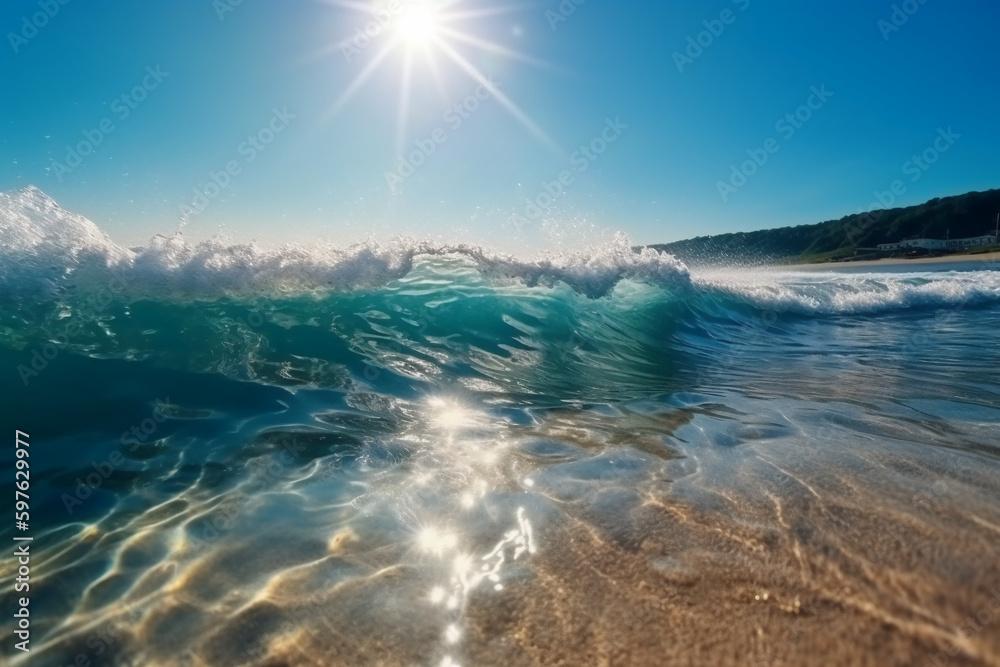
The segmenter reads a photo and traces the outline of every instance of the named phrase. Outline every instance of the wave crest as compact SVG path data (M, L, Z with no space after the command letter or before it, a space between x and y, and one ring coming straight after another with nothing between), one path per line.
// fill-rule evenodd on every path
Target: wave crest
M620 281L628 279L656 286L673 287L689 285L688 269L672 256L650 249L634 252L627 236L619 234L613 242L581 252L548 254L534 260L523 260L479 246L445 244L401 238L385 243L370 241L343 249L327 243L308 247L292 244L269 250L253 244L229 244L217 238L192 245L179 235L173 237L155 236L144 248L128 249L117 245L90 220L65 210L38 189L30 187L12 195L0 194L0 268L4 286L12 292L50 290L69 285L84 288L116 283L135 299L148 296L213 299L217 297L316 291L347 291L378 288L409 274L417 257L460 256L470 261L481 273L493 278L519 279L530 286L564 283L592 298L608 295Z
M818 316L1000 303L1000 272L873 274L780 272L765 270L735 269L692 272L674 256L648 248L636 250L623 233L611 241L582 251L542 253L535 259L521 259L485 247L398 238L383 244L372 240L345 248L319 243L307 246L292 244L270 249L252 244L236 244L217 239L191 244L179 235L172 237L156 236L144 247L129 249L117 245L90 220L63 209L37 188L30 187L13 194L0 194L0 286L8 294L36 300L71 292L79 294L113 291L126 302L146 298L208 300L376 290L408 276L423 259L452 261L497 283L512 281L531 287L563 284L592 299L607 296L624 280L662 288L669 299L682 298L696 311L709 305L727 310L748 307L758 310Z
M961 272L887 273L854 274L836 273L811 274L803 272L753 271L715 271L697 274L693 282L708 299L731 306L744 305L766 312L816 316L864 314L971 307L1000 303L1000 272L989 270L970 270Z

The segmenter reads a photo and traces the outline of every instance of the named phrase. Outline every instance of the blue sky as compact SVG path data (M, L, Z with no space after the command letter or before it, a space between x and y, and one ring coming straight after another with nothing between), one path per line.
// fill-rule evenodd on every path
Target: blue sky
M516 4L459 0L434 14L387 7L389 19L366 46L338 47L373 19L374 4L356 1L354 8L316 0L163 0L138 3L115 0L7 0L0 9L0 87L0 191L36 184L67 208L86 215L119 242L138 245L156 233L205 238L221 231L240 240L353 242L370 234L477 240L516 246L586 238L588 229L625 231L637 243L665 242L697 235L822 221L867 208L898 179L906 185L900 204L997 186L1000 134L997 130L1000 6L993 2L925 0L812 3L745 0L634 2L535 0ZM396 44L347 102L337 106L344 93L389 44ZM399 154L409 155L423 145L421 164L399 179ZM413 51L407 112L399 121L407 50ZM470 71L491 77L497 88L481 87ZM915 165L910 159L927 151L935 163Z

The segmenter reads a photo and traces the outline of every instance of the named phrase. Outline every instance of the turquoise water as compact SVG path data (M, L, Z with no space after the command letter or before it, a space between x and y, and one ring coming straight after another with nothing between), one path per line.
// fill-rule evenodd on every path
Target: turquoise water
M30 433L32 487L32 654L1 649L10 664L194 665L282 665L672 664L1000 664L1000 619L962 626L1000 596L1000 440L999 274L991 264L970 264L957 271L860 274L688 269L665 254L631 252L628 242L525 262L477 248L416 244L280 251L159 239L142 249L117 248L91 225L32 192L4 201L4 254L0 268L0 357L6 426ZM13 608L14 560L0 560L0 607ZM7 489L15 467L9 448L0 459Z

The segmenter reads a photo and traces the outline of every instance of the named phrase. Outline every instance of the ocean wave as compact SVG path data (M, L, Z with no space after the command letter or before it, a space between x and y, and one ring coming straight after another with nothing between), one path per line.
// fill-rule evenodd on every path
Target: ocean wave
M292 244L270 249L251 244L232 244L216 239L191 245L181 236L156 236L144 247L129 249L117 245L90 220L67 211L37 188L30 187L10 195L0 194L0 284L10 292L51 291L70 284L75 288L106 288L109 284L119 287L124 296L142 298L151 296L208 299L223 297L271 295L323 291L347 291L379 288L411 273L417 258L454 256L469 261L483 274L496 280L517 279L530 286L564 284L591 298L607 296L622 279L680 289L689 285L688 268L671 256L651 249L634 252L627 236L620 234L610 243L575 253L549 253L532 260L524 260L475 245L447 244L401 238L385 243L370 241L343 249L327 243L308 247Z
M191 245L180 237L155 237L146 247L123 249L85 218L63 210L37 188L0 196L0 354L10 354L22 380L28 383L61 350L88 358L148 361L162 367L295 387L380 388L393 395L401 382L412 387L428 383L514 398L548 396L553 402L594 395L639 396L671 389L676 378L703 368L706 358L718 359L763 341L776 349L793 344L794 319L828 320L834 329L842 316L905 312L921 317L928 313L1000 304L1000 271L890 274L856 274L733 269L692 272L672 256L649 249L635 251L624 234L605 245L574 253L550 253L528 261L475 246L396 240L386 244L371 242L340 250L332 246L264 248L215 240Z
M198 300L276 298L378 290L411 276L420 264L449 261L461 268L450 278L461 283L474 272L496 286L514 283L528 288L565 286L590 299L608 297L625 281L660 288L666 300L684 299L694 311L749 308L771 313L810 315L869 314L910 309L973 306L1000 302L1000 272L876 274L816 273L741 269L692 271L671 255L648 248L635 250L626 234L618 234L613 241L576 252L548 252L531 259L518 258L480 246L398 238L385 243L370 241L341 249L332 244L298 245L264 248L251 243L229 243L217 238L192 245L181 236L155 236L146 246L130 249L119 246L88 219L65 210L36 187L29 187L12 194L0 194L0 285L7 296L29 301L100 293L104 301L132 302L143 299Z
M790 271L731 271L717 270L697 274L693 282L702 297L731 306L743 305L770 314L789 314L813 316L864 315L905 311L918 311L974 307L1000 303L1000 271L982 270L967 271L896 273L826 273L818 274Z

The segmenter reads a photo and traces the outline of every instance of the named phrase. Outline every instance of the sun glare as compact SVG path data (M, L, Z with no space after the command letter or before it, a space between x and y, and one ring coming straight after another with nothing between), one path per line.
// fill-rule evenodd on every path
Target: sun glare
M464 0L397 0L387 6L354 0L324 0L347 10L359 18L349 37L339 42L334 48L340 50L348 64L359 63L356 74L331 107L330 114L335 115L350 101L373 75L394 59L398 60L400 77L398 89L397 148L401 154L404 145L411 100L411 90L418 76L430 76L447 102L452 92L445 92L444 77L449 70L485 90L492 99L514 117L533 137L557 153L558 149L551 140L475 63L480 57L468 58L467 51L490 56L489 61L514 60L542 67L549 67L546 63L480 37L464 28L463 24L483 19L502 20L502 15L511 11L513 7L463 8Z
M424 46L434 41L439 35L442 25L442 17L439 11L427 5L414 3L404 6L401 10L396 20L396 30L403 41L412 46Z
M454 533L433 527L426 527L418 533L417 540L420 550L440 556L446 552L456 548L458 543L457 537Z

